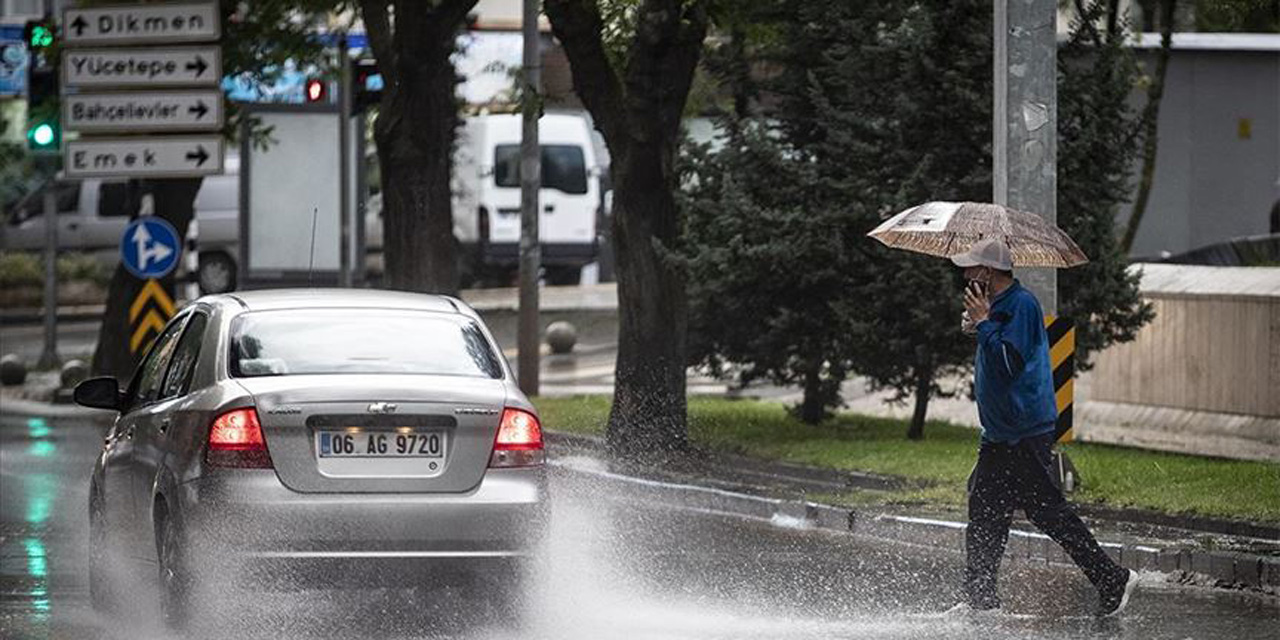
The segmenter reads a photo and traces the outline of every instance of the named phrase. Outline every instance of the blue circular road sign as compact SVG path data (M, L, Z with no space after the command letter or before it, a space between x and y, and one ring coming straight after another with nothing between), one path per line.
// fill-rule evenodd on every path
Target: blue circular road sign
M145 216L135 220L126 227L121 239L120 250L123 264L130 273L142 279L157 279L168 275L177 266L181 251L181 246L176 229L164 219L153 216Z

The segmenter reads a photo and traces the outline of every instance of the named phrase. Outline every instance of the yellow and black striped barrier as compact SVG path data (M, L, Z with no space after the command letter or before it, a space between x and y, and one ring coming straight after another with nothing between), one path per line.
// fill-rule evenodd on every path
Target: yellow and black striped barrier
M1058 415L1056 426L1057 441L1061 443L1073 441L1073 405L1075 362L1075 325L1070 319L1046 315L1045 320L1049 342L1051 363Z
M136 354L149 347L154 338L160 333L176 311L172 293L158 280L148 278L131 305L129 311L130 333L130 352Z

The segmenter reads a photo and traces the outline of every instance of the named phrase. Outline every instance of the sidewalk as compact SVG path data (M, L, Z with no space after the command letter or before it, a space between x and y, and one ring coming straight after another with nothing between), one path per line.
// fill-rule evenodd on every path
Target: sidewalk
M888 490L903 486L899 478L836 471L723 454L709 454L658 469L611 464L604 459L601 439L553 432L547 434L552 465L575 472L596 475L600 481L639 490L653 499L724 513L770 520L781 525L820 529L963 553L965 524L962 514L873 508L867 509L841 507L807 501L806 496L847 489ZM1121 564L1136 571L1165 573L1169 582L1256 591L1280 597L1280 527L1168 516L1160 523L1148 513L1082 507L1081 514L1108 553ZM1024 520L1016 518L1006 554L1007 560L1074 566L1057 545Z

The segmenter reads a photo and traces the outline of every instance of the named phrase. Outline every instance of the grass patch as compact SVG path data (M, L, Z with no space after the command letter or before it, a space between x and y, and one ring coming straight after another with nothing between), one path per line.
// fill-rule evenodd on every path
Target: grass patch
M690 436L695 444L709 449L815 466L899 476L925 482L926 486L899 492L858 492L829 496L832 502L859 505L882 503L919 504L953 507L965 504L964 485L976 458L978 434L975 430L933 420L926 425L924 441L912 442L905 438L907 427L905 421L843 413L818 426L808 426L791 417L780 404L697 396L688 401ZM1065 448L1083 478L1083 489L1072 496L1074 501L1265 522L1280 522L1280 464L1205 458L1086 443L1072 443ZM602 435L611 402L608 396L540 397L534 401L548 430L590 435Z

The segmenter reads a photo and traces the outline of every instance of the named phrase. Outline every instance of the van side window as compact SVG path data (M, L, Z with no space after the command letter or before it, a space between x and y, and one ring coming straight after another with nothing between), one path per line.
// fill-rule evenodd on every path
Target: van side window
M12 222L19 222L43 215L43 196L45 189L30 193L17 202L7 213ZM59 182L54 186L56 209L59 214L78 214L80 190L80 182Z
M584 154L581 147L574 145L541 145L542 183L543 188L557 189L568 194L580 195L588 193L588 185ZM519 145L497 145L495 149L494 176L498 187L520 187L519 154Z
M100 186L98 205L98 217L130 217L128 198L128 185L124 182L104 182Z

